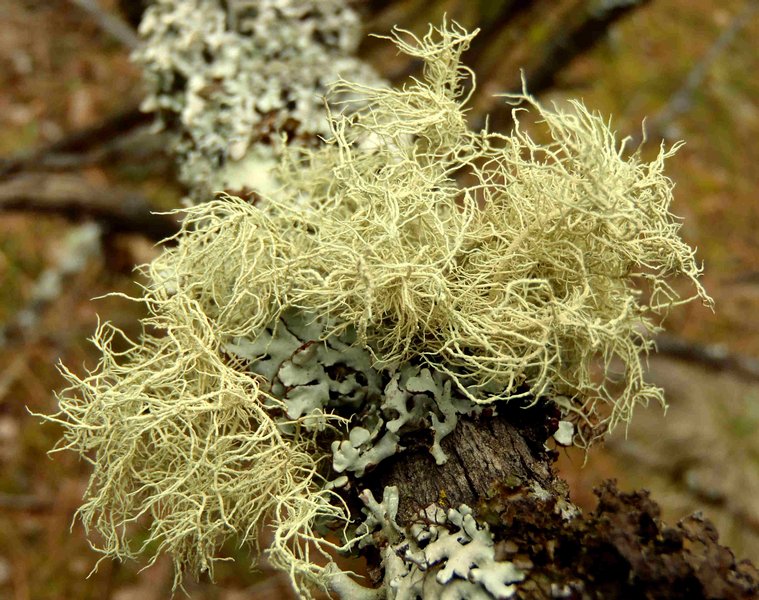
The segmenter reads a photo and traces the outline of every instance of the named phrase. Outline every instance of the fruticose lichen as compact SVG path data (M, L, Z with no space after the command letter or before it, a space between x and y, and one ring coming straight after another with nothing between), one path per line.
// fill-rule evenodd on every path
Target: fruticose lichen
M319 520L345 519L341 506L324 487L318 464L323 457L310 434L281 427L289 421L271 416L283 403L263 392L260 380L247 374L225 355L206 316L179 294L161 305L160 315L144 321L164 333L160 338L145 333L138 344L118 339L120 332L108 324L98 327L94 340L104 356L95 371L82 379L64 370L73 387L60 393L60 409L66 431L63 447L78 450L91 461L94 470L79 513L88 532L94 528L102 539L94 548L121 560L149 550L153 561L163 552L173 556L178 584L183 570L196 574L206 571L211 574L222 542L233 538L258 554L260 529L265 522L275 527L275 539L268 551L272 563L292 573L297 584L321 571L309 561L309 542L322 549L331 545L313 536L312 525ZM139 525L148 528L139 545L133 541Z
M322 100L329 85L341 77L368 83L380 82L370 67L354 57L360 34L360 21L344 0L158 0L148 6L139 29L144 42L133 57L142 68L148 93L142 109L157 113L174 137L175 151L179 156L180 179L190 188L194 201L204 201L211 193L225 187L241 188L245 185L267 189L272 185L268 170L278 154L282 129L306 143L330 132Z
M539 118L551 140L540 144L517 123L511 135L471 131L466 122L466 89L472 74L459 61L473 36L454 25L432 30L422 40L398 31L393 39L401 50L424 61L423 77L397 90L340 82L332 91L354 103L344 112L327 116L331 134L323 148L289 148L278 165L277 182L253 203L229 195L189 208L175 243L145 269L149 281L142 299L150 313L140 341L115 344L113 327L101 326L94 339L104 355L99 366L83 379L66 370L71 387L59 396L66 444L93 460L94 472L80 515L103 536L102 551L121 558L138 551L129 542L133 524L149 528L142 547L171 554L178 566L210 571L224 539L233 538L256 549L262 526L274 528L271 562L288 572L301 593L346 580L333 567L318 567L311 559L312 544L326 553L333 545L314 535L315 527L344 524L348 518L333 488L356 480L380 460L399 450L403 432L432 427L436 461L445 461L440 442L461 415L498 402L548 397L557 403L565 421L559 441L582 444L631 417L633 405L663 398L660 390L644 381L640 353L651 348L656 316L681 301L667 280L682 274L705 301L692 251L678 236L679 225L669 213L672 185L662 172L667 149L649 164L636 153L628 157L604 121L575 102L569 110L545 109L527 95L511 96ZM461 532L439 531L430 549L438 548L457 574L451 536L466 536L473 549L488 550L487 536L460 512L447 517ZM498 566L489 572L466 574L482 589L510 585ZM415 576L406 559L398 584L413 589Z
M679 226L669 213L672 184L661 172L668 150L647 164L637 153L626 159L605 122L574 102L571 112L545 109L526 96L519 96L541 119L553 141L541 145L517 124L512 136L468 130L461 81L468 73L458 60L472 36L451 28L438 43L429 35L417 45L397 38L402 50L425 60L425 79L396 90L339 84L365 100L363 109L332 117L333 137L324 149L292 151L280 167L281 189L265 198L265 208L228 197L190 209L177 248L167 251L151 267L154 281L185 281L223 339L256 335L288 310L298 310L329 323L322 340L355 330L356 344L371 352L376 368L393 368L417 360L451 379L458 391L476 403L548 395L585 422L598 418L610 427L629 420L635 404L662 399L660 390L644 381L640 354L652 346L653 317L681 301L667 282L670 276L685 275L705 300L692 250L677 235ZM597 416L599 402L610 409L609 415ZM643 282L650 288L647 298L638 289ZM600 362L602 377L592 375Z

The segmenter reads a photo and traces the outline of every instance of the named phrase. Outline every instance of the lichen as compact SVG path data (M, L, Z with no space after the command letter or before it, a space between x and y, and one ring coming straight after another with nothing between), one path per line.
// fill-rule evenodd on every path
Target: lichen
M139 341L117 341L114 327L100 326L94 340L103 354L98 368L83 377L64 371L72 387L60 394L60 414L51 418L65 426L64 447L79 451L95 469L79 515L102 536L101 551L123 559L145 549L153 558L167 551L179 568L210 572L224 540L235 539L257 552L261 528L273 527L270 562L289 573L301 594L345 577L312 561L314 548L326 554L334 545L313 533L318 526L346 524L347 515L334 490L398 450L404 433L432 427L436 461L445 461L440 442L461 415L498 401L551 397L574 427L574 443L586 444L592 437L630 419L634 405L662 399L660 390L644 381L640 352L650 348L657 317L681 300L668 281L683 275L706 302L693 252L678 236L679 225L669 212L672 184L661 172L669 149L647 164L637 152L627 157L606 123L575 102L570 110L546 109L527 95L512 96L541 120L551 141L538 144L518 123L510 136L468 129L465 79L474 79L459 59L474 35L448 24L420 39L398 31L393 38L401 50L424 61L424 77L396 90L342 82L332 88L337 97L359 99L343 112L327 114L331 135L322 148L287 148L276 170L277 185L260 191L260 203L225 195L188 209L176 242L145 268L148 282L141 299L149 312ZM488 534L462 509L448 514L445 527L423 531L426 546L415 553L387 554L388 589L410 594L422 584L508 595L514 571L490 564ZM129 542L136 527L146 527L143 545ZM459 562L463 546L481 570ZM221 149L234 137L224 126L219 130ZM442 580L431 578L419 566L424 561ZM156 15L174 3L159 1ZM185 4L200 9L212 4L197 1ZM229 25L208 17L221 32ZM558 441L570 439L564 425Z
M277 161L279 132L284 129L306 142L329 132L323 104L327 86L341 76L365 83L380 81L370 68L353 56L361 34L357 14L342 0L237 0L229 3L218 0L158 0L148 6L139 29L144 42L132 57L143 70L147 93L142 109L156 113L171 132L179 161L180 179L190 187L193 201L206 200L210 193L228 186L235 189L273 183L268 171Z
M337 87L363 95L365 108L331 116L333 135L324 149L292 151L281 166L282 189L267 198L263 209L228 197L189 210L179 245L158 259L155 270L167 269L192 282L192 292L225 338L259 332L287 310L301 310L330 325L323 339L355 330L357 344L372 353L375 369L391 368L417 360L451 379L457 391L476 403L545 395L558 398L578 425L576 442L581 444L631 418L634 405L663 400L660 389L644 381L641 354L652 347L657 317L682 301L668 281L682 275L694 285L694 296L709 301L699 282L694 253L678 236L679 225L669 212L673 183L662 174L664 162L673 150L662 149L654 162L645 163L637 152L628 157L605 122L575 101L570 111L548 110L524 94L510 99L524 102L544 124L553 141L538 144L518 123L512 136L468 130L462 79L470 73L458 62L472 35L453 27L432 32L421 41L395 37L402 50L425 60L425 77L397 90L342 84ZM644 284L651 290L646 298L641 291Z
M226 351L245 361L247 370L262 376L268 391L284 403L289 419L302 419L302 425L310 430L322 430L326 415L336 409L352 411L350 426L346 435L332 442L333 470L338 474L349 472L360 478L370 468L403 449L400 443L401 435L428 428L434 436L430 451L440 465L448 460L439 443L453 431L460 415L478 413L481 407L464 398L453 394L449 377L419 365L407 364L397 368L375 370L371 353L355 344L355 332L349 330L342 335L324 338L325 323L290 310L254 337L237 337L225 345Z
M347 519L341 505L324 486L319 463L325 458L310 436L288 429L288 434L272 416L272 407L282 408L281 401L264 392L260 378L251 376L224 355L209 319L185 296L175 296L144 324L162 335L144 334L137 344L125 339L112 325L100 325L93 339L103 355L98 367L82 379L64 368L63 372L72 386L59 394L60 414L47 418L63 424L66 436L58 449L72 449L81 453L94 467L79 515L89 533L98 532L95 548L110 557L124 559L148 552L151 564L163 552L174 558L177 585L185 569L195 575L207 571L211 577L223 543L232 538L258 555L260 530L271 525L276 535L268 551L270 562L292 574L294 582L307 595L310 586L324 584L323 569L311 563L309 552L333 547L312 533L316 522Z
M486 525L477 523L470 508L465 505L446 511L434 504L419 513L419 521L409 528L402 528L396 522L398 503L398 489L388 486L384 491L382 502L378 502L368 490L361 493L366 519L358 528L356 534L360 546L374 545L380 549L385 575L384 584L388 600L413 600L417 598L442 598L480 600L509 599L517 592L514 584L524 579L525 575L511 561L496 561L493 537ZM357 593L340 580L337 592L344 588L351 594ZM343 599L355 596L342 594Z

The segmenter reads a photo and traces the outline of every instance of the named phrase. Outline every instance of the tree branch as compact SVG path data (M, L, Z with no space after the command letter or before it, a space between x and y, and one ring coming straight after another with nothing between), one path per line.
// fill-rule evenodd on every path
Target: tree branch
M707 345L702 345L686 341L671 335L661 334L656 337L657 354L700 364L710 369L718 371L729 371L750 380L759 381L759 360L753 357L731 353L723 346L715 344Z
M525 66L525 77L531 93L536 95L554 86L558 75L573 61L579 56L586 53L597 45L608 32L612 25L634 10L648 4L651 0L611 0L604 2L588 0L579 8L571 13L577 17L569 21L562 21L554 34L548 37L549 41L543 48L536 48L537 60L531 65ZM517 92L521 91L521 82L512 86L512 91Z
M487 523L494 538L496 560L512 562L526 574L523 580L515 583L515 598L543 599L556 598L645 598L693 600L702 598L753 599L759 591L759 571L747 561L738 562L730 550L718 544L717 532L709 522L698 516L690 516L671 528L660 521L660 509L646 492L620 493L614 483L606 483L596 492L600 505L591 513L582 517L568 500L567 486L552 470L553 453L544 446L551 432L552 410L547 402L526 410L509 404L498 406L499 415L461 419L455 431L442 444L450 460L440 467L431 459L422 440L404 440L407 451L386 461L356 484L360 489L369 488L375 496L388 485L396 485L400 492L397 522L407 528L416 523L425 524L419 512L432 502L445 509L469 504L480 523ZM366 554L370 576L376 584L383 580L383 555L372 547Z
M94 186L80 176L57 174L21 174L0 184L0 212L28 212L55 215L76 221L88 218L95 220L112 232L140 234L157 242L177 233L179 227L177 219L173 215L153 214L148 200L135 192L118 188Z
M81 154L102 146L114 143L114 139L151 122L152 116L139 110L139 105L133 105L120 112L110 116L96 124L73 132L67 135L60 140L46 146L6 159L0 159L0 177L5 177L26 170L38 170L45 167L46 163L54 162L58 156Z
M118 16L110 13L106 11L98 4L97 0L71 0L69 1L91 16L102 30L131 50L136 49L140 43L140 39L132 28L122 19Z

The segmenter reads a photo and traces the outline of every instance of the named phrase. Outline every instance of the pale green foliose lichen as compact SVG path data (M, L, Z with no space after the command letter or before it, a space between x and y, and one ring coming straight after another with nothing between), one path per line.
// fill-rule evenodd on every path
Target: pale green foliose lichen
M285 404L288 418L301 420L300 424L310 430L320 430L331 409L353 410L350 432L343 439L332 441L332 466L336 474L349 472L361 478L365 471L401 450L400 439L402 434L429 427L433 435L433 444L430 451L440 465L448 460L440 445L443 438L453 431L460 415L480 412L480 407L465 398L452 393L450 378L420 365L407 364L398 369L380 370L374 368L372 354L355 343L355 333L351 331L324 339L325 322L308 318L303 312L288 311L253 338L237 337L224 346L226 351L246 361L247 370L262 376L267 383L267 391Z
M368 490L361 493L366 519L358 528L356 533L358 546L376 545L381 552L384 571L385 597L389 600L414 600L418 598L449 598L453 600L487 600L512 598L516 592L516 583L524 579L525 573L509 561L496 561L493 537L486 525L477 523L470 508L465 505L447 511L436 505L429 506L419 514L420 521L409 528L400 527L396 522L398 503L398 489L388 486L384 491L382 502L378 502ZM362 592L360 585L339 576L333 583L333 588L343 599L356 598L372 592Z
M399 449L402 432L431 426L437 462L446 460L439 443L459 417L485 404L544 396L555 400L566 420L558 440L584 445L596 435L630 419L634 405L663 400L660 390L644 381L641 353L649 350L658 315L682 301L668 281L682 275L706 302L693 252L678 236L679 225L670 212L672 184L662 173L666 149L651 163L625 153L604 121L575 102L570 110L546 109L527 96L517 96L542 123L550 141L540 144L518 124L510 136L468 129L465 116L464 80L472 75L459 60L474 35L448 25L420 39L399 32L394 39L401 50L424 61L424 76L396 90L340 82L334 91L360 99L362 108L329 115L331 139L320 149L290 149L279 164L276 185L255 205L228 195L189 209L175 244L148 266L143 300L150 314L139 342L112 345L115 329L103 325L94 337L104 356L95 371L81 378L66 370L71 387L61 393L58 420L65 426L65 446L86 455L95 469L80 513L88 527L99 531L104 553L123 559L140 550L130 543L132 527L146 526L143 548L171 554L178 567L210 571L224 541L233 538L256 549L262 526L274 528L270 560L289 573L301 593L347 580L332 567L322 568L309 559L314 545L326 553L332 545L314 535L315 528L348 519L334 490ZM439 585L461 585L448 533L438 532L442 559L424 555L426 563L441 565ZM496 566L484 573L467 572L467 584L506 595L513 575ZM487 536L461 513L453 523L484 553ZM403 561L394 594L417 585L410 554Z

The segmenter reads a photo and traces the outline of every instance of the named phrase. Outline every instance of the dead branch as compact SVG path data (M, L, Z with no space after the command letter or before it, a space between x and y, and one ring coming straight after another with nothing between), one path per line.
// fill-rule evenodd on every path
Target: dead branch
M749 24L752 18L759 8L759 3L755 0L747 0L742 10L737 13L724 28L720 34L700 60L695 63L680 86L656 115L650 120L649 133L652 137L676 137L667 134L667 130L673 121L691 109L696 92L702 85L713 65L726 51L740 32Z
M555 87L559 77L571 63L597 46L605 37L613 25L636 10L648 4L652 0L610 0L602 2L595 0L571 0L563 2L552 0L526 0L507 3L506 12L495 20L497 27L486 27L482 41L475 39L471 54L475 59L471 64L482 82L474 103L477 127L484 126L484 115L490 115L490 122L495 127L508 127L513 117L510 110L498 110L504 100L497 95L505 92L518 93L523 91L523 76L530 94L539 95Z
M609 481L596 490L599 506L586 516L575 512L568 500L565 483L557 477L552 467L553 455L544 444L552 429L550 405L541 403L529 409L499 404L497 416L462 418L453 434L442 442L449 461L441 466L434 464L421 439L402 440L406 451L381 463L378 468L356 484L371 489L375 497L386 485L396 485L401 493L397 521L407 526L424 521L418 512L430 502L447 509L465 503L474 509L479 521L489 523L499 560L512 560L527 572L524 580L515 584L515 597L535 599L564 598L651 598L691 600L701 598L750 599L759 591L759 572L747 561L738 561L729 549L719 545L714 525L697 515L685 518L673 528L660 521L660 509L647 492L622 493ZM383 566L379 552L366 553L370 577L376 584L383 579Z
M153 117L140 111L139 105L133 105L115 114L107 117L98 123L88 127L74 131L56 142L17 156L6 159L0 159L0 177L4 177L27 170L36 170L45 169L50 163L55 164L56 160L63 156L69 157L95 151L99 148L114 143L117 139L139 127L150 123Z
M115 187L102 187L93 185L80 176L59 174L22 174L0 183L0 212L21 212L61 216L73 221L92 219L104 226L108 231L118 233L135 233L157 241L169 237L178 231L178 222L175 216L151 213L151 206L148 200L136 192Z
M102 30L131 50L133 50L139 46L140 40L134 30L122 18L103 9L96 0L69 0L76 6L87 13L98 25Z
M581 6L571 12L569 19L561 21L555 31L547 37L548 42L542 47L532 49L537 58L533 64L525 66L525 77L531 93L537 95L554 86L558 75L575 59L591 50L603 39L614 24L632 11L648 4L651 0L609 0L605 2L589 0L582 2ZM521 92L521 81L515 81L510 87L510 91Z
M703 345L681 339L671 335L662 334L656 337L657 354L689 362L696 363L716 371L728 371L747 379L759 382L759 360L753 357L731 353L724 346L715 344Z

